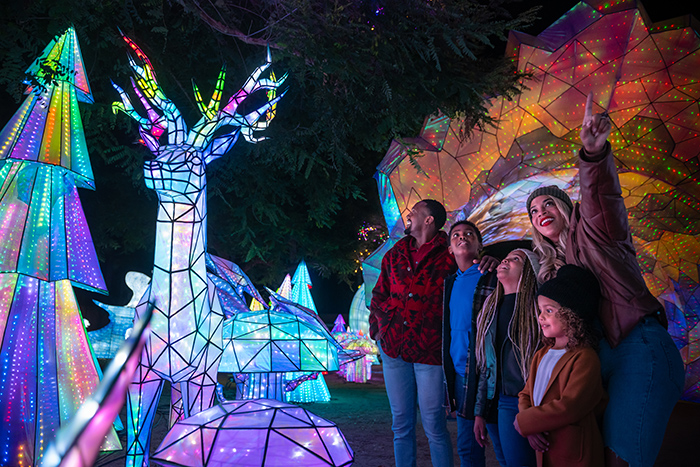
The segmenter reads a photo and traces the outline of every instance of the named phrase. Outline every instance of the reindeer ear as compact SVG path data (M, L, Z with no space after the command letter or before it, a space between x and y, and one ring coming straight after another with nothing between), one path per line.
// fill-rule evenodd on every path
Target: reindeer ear
M209 143L203 152L205 155L205 164L208 165L209 163L227 153L236 142L240 133L238 130L230 134L226 134L213 138Z

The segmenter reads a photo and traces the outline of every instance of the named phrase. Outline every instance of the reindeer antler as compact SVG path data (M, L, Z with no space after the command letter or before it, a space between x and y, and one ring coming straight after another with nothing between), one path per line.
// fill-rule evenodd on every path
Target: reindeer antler
M160 145L158 140L165 130L169 129L168 138L168 144L180 144L186 140L186 126L180 112L172 101L166 97L157 81L154 69L149 59L139 46L132 40L122 33L123 40L129 45L144 66L139 66L133 58L129 57L130 66L137 76L136 82L131 78L132 87L146 111L147 118L142 117L134 108L128 95L119 86L111 82L120 95L122 103L115 102L112 106L114 112L121 110L139 123L140 127L140 133L145 143L153 152L157 152ZM163 115L158 114L154 107L162 111Z
M270 51L268 47L265 63L254 70L241 89L232 96L222 110L218 112L211 111L214 107L218 108L220 95L215 90L215 95L206 110L200 105L203 116L190 133L188 140L193 146L207 146L207 163L224 154L234 145L240 132L246 141L255 143L263 140L267 137L255 138L254 132L266 129L275 116L274 110L279 100L285 95L286 90L276 97L277 90L287 78L287 74L278 79L271 73L271 79L260 79L261 74L268 69L271 63ZM243 101L252 94L262 90L267 90L269 101L258 108L244 115L237 113L238 108ZM236 126L239 130L213 138L214 131L224 126ZM264 116L265 120L259 120Z
M129 96L117 84L111 83L120 94L121 102L112 103L113 112L122 111L139 123L142 139L152 152L157 153L160 147L159 138L167 129L169 145L177 145L186 144L205 153L206 163L224 154L232 147L241 133L248 142L254 143L266 139L265 137L255 138L254 131L265 130L275 115L275 107L286 91L277 96L277 90L286 80L287 74L277 81L272 73L270 79L260 78L263 72L269 68L271 61L269 47L267 53L266 62L254 70L241 89L230 98L223 109L219 110L226 73L225 65L220 71L210 103L205 107L198 86L193 82L195 99L202 115L198 123L188 132L182 116L176 106L163 93L158 83L150 60L134 41L122 34L123 38L135 53L142 65L137 64L133 58L129 57L130 66L136 75L136 80L131 79L132 87L146 111L146 117L142 116L133 106ZM266 89L268 99L266 103L244 115L237 112L241 103L250 95ZM233 126L233 130L229 133L213 137L216 130L224 126Z

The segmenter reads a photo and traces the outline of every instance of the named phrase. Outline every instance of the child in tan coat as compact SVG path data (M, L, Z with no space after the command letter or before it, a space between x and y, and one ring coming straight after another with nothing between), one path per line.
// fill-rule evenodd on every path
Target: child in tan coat
M539 320L545 346L534 355L526 386L519 395L519 413L514 424L517 431L528 440L537 455L538 466L595 467L604 465L604 447L598 421L603 412L607 400L602 384L600 361L594 348L598 341L593 322L599 299L599 287L596 278L589 272L577 266L565 265L559 269L556 277L544 283L538 291Z

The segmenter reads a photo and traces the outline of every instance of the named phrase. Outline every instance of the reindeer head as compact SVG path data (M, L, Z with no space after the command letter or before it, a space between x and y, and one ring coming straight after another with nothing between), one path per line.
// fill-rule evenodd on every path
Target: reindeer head
M232 96L223 108L219 108L226 74L225 67L221 69L211 101L205 107L197 86L193 83L195 97L202 116L198 122L189 130L176 106L165 96L158 83L150 60L132 40L122 36L135 53L140 65L133 57L129 57L130 65L136 76L136 80L131 79L132 87L145 111L145 117L135 110L128 95L117 84L111 83L120 94L121 102L112 103L113 112L122 111L139 123L142 141L151 151L156 158L145 162L144 170L147 187L156 190L159 196L191 203L205 188L205 168L208 163L229 151L241 134L246 141L253 143L266 139L255 137L254 132L264 130L274 117L277 103L285 93L277 94L277 90L287 77L276 80L273 73L269 79L264 79L260 76L271 64L269 48L266 63L255 70L241 89ZM238 113L239 106L247 97L259 91L267 92L267 101L255 109L244 114ZM161 136L167 132L167 145L160 145ZM226 131L216 131L224 127Z
M190 204L194 204L198 195L203 192L206 183L204 158L201 152L177 146L173 147L166 146L159 154L156 159L144 161L144 175L146 187L155 190L160 198Z

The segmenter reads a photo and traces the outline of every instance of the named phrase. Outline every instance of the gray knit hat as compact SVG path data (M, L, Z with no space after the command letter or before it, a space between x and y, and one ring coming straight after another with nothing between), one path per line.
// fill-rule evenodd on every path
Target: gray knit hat
M520 248L512 251L518 251L524 253L527 257L534 271L536 277L538 276L540 269L540 263L537 254L528 249Z
M529 196L527 200L527 212L529 217L531 218L530 209L531 204L534 199L539 196L546 195L554 197L564 202L568 206L570 210L573 210L573 204L570 198L567 193L558 187L554 185L544 186L538 188L532 192Z

